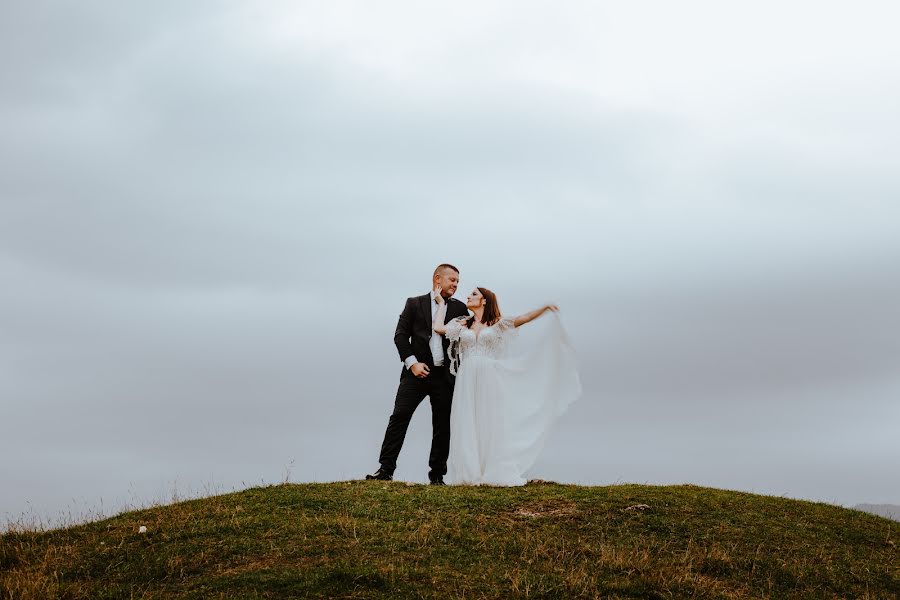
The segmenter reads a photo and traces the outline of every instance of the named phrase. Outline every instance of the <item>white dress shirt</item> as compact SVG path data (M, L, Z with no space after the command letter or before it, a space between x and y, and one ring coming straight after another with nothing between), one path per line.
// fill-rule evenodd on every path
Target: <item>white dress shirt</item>
M434 366L443 366L443 347L442 336L432 330L432 335L430 339L429 344L431 350ZM433 324L440 305L435 302L436 294L433 289L430 294L431 298L432 316L432 322ZM419 362L415 355L411 355L405 359L406 368L409 369L413 365Z

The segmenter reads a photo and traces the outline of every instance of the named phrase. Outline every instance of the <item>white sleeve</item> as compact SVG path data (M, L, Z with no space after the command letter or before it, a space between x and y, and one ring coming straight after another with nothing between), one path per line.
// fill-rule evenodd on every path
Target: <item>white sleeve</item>
M497 327L500 332L504 333L510 330L515 330L515 325L514 318L506 317L501 317L497 323Z
M460 339L461 330L464 326L465 320L460 318L454 318L446 324L446 338L452 342Z
M404 360L407 369L410 369L413 365L417 363L418 361L415 355L411 355Z

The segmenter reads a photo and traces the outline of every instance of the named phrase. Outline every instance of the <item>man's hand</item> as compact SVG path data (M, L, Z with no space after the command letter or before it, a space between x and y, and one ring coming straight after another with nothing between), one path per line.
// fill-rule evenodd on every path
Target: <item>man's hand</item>
M409 368L413 375L419 378L423 378L427 377L430 373L429 367L424 362L417 362Z

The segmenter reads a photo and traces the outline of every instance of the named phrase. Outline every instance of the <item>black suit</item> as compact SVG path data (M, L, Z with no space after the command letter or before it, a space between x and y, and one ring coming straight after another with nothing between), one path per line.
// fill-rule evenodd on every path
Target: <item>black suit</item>
M443 366L435 367L429 343L432 335L432 298L429 294L408 298L398 321L394 339L401 361L414 354L418 361L428 365L431 373L423 379L415 376L403 365L393 411L388 423L379 459L383 470L392 474L396 467L396 463L413 413L425 396L429 396L432 407L433 436L429 460L430 478L446 475L450 435L450 413L455 377L449 373L448 340L442 336ZM469 315L465 305L462 301L451 298L447 302L445 323L456 317Z

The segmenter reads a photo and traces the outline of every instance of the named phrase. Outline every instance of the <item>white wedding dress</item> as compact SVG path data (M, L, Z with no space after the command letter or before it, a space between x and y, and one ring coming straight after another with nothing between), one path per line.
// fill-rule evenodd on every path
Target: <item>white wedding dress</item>
M445 326L454 360L450 370L457 375L451 407L451 430L448 463L448 484L467 485L486 484L508 486L524 485L527 481L523 475L533 464L542 448L553 423L582 392L574 352L557 313L549 312L517 329L510 318L501 318L497 323L476 333L466 327L463 320L453 320Z

